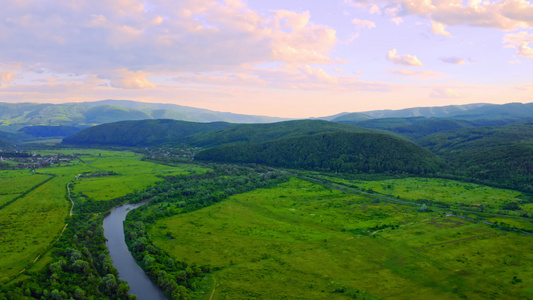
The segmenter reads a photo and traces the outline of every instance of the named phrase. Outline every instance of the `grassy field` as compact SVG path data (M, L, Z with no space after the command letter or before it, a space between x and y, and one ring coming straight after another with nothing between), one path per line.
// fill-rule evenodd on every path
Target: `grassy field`
M18 274L35 260L39 255L44 254L40 259L47 260L45 252L53 241L61 232L68 218L70 203L67 199L66 186L70 181L75 182L75 190L95 200L103 201L123 196L136 190L141 190L169 175L185 174L191 172L206 172L206 168L186 164L176 167L172 167L141 161L141 155L130 152L73 149L69 150L39 151L40 155L72 154L79 153L81 160L76 160L68 164L56 165L49 168L35 170L38 174L34 174L28 170L16 170L0 171L0 205L12 200L27 192L27 194L0 210L0 283L13 276ZM86 172L91 173L96 173L112 171L118 175L90 178L83 178L76 181L75 176ZM34 270L45 265L39 259L31 269ZM52 179L32 190L36 186L51 178Z
M213 274L214 299L244 299L259 298L282 299L368 298L421 299L467 299L533 298L533 255L530 251L533 237L500 231L485 225L434 213L419 213L412 207L375 202L371 199L342 193L300 180L293 179L275 188L259 190L231 197L223 202L198 211L159 220L151 229L150 234L157 245L179 260L211 265L220 269Z
M349 181L333 178L327 178L336 181L353 184L365 189L371 189L376 192L406 199L416 200L423 199L453 204L463 203L468 205L476 203L490 206L499 207L506 203L520 201L518 197L521 193L516 191L496 188L475 184L445 179L429 178L412 178L394 179L374 181Z
M65 185L71 179L56 177L37 188L0 211L0 282L18 273L41 254L45 252L50 244L60 233L64 226L70 204L65 197Z

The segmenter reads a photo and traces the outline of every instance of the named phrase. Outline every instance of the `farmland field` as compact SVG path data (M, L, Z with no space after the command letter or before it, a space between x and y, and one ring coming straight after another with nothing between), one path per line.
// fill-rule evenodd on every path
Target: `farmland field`
M104 201L123 196L136 190L141 190L158 181L163 180L164 176L183 174L191 172L204 172L208 169L192 165L185 165L173 167L142 161L140 155L130 152L126 152L95 150L75 150L39 151L40 155L55 155L59 153L66 155L77 153L85 154L80 156L81 160L74 160L68 164L55 165L49 168L37 169L35 174L29 170L16 170L0 171L0 206L18 197L18 199L0 210L0 283L13 277L36 261L31 270L44 266L36 257L47 259L46 253L52 243L59 235L67 222L71 203L67 200L66 185L70 182L74 182L75 191L83 194L97 201ZM111 176L88 178L81 178L76 181L75 176L84 173L92 174L113 171L116 175Z
M45 253L49 245L60 233L65 224L65 220L68 215L68 209L70 205L65 196L65 186L70 179L66 178L56 177L47 182L16 201L0 210L0 282L20 272L38 256Z
M533 255L531 251L532 236L501 231L482 224L434 213L417 212L417 208L379 202L360 196L347 194L304 181L294 179L275 188L258 190L233 196L220 203L194 212L161 219L149 230L155 243L176 259L201 265L209 264L218 270L213 273L214 299L247 299L251 298L300 299L349 298L353 297L409 299L416 298L435 299L533 298Z

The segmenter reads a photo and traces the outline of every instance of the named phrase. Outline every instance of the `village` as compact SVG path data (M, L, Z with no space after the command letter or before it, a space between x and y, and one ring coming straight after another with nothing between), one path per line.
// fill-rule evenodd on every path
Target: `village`
M11 150L7 151L3 150L0 153L0 169L4 170L29 169L45 168L50 166L55 165L67 164L74 160L77 160L80 154L66 155L62 154L52 155L43 155L16 150Z

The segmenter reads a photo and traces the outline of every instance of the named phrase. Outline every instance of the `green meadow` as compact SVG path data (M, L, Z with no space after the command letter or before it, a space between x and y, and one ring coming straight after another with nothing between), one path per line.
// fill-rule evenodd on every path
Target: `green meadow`
M35 174L27 170L15 170L11 171L0 171L0 206L1 206L19 196L31 188L41 183L49 178L49 176L39 174Z
M62 230L69 212L70 204L66 198L65 186L70 179L55 177L4 208L0 210L0 282L18 274L41 255L47 251L49 246L58 236Z
M259 298L282 299L344 299L348 298L441 299L467 299L533 298L533 255L531 248L533 237L494 229L486 225L435 213L418 212L417 208L381 202L365 197L345 193L293 178L288 182L269 189L263 189L233 196L215 205L193 212L161 219L151 227L150 234L154 243L176 259L201 265L208 264L216 269L208 282L214 299L244 299ZM206 293L205 297L210 299L211 293Z
M78 154L81 160L75 160L68 164L54 165L48 168L37 169L35 174L29 170L16 170L0 171L0 206L16 198L18 199L0 210L0 283L12 278L30 266L32 271L45 265L40 259L46 262L48 258L46 254L52 243L59 235L67 222L71 204L67 197L67 183L72 182L71 189L98 201L107 201L145 188L170 175L186 174L192 172L204 172L209 169L187 164L176 167L171 167L149 162L141 161L141 155L131 152L120 151L86 150L73 149L69 150L37 151L41 155ZM89 178L81 178L76 180L75 176L84 173L99 173L112 171L117 175Z

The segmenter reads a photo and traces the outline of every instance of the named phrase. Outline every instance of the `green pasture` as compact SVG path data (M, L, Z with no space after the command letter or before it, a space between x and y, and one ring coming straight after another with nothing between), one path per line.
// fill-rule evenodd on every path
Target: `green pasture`
M53 240L58 237L64 226L70 205L65 196L65 186L70 179L68 178L56 177L35 189L13 203L0 210L0 282L20 273L27 265L31 263L40 255L44 254Z
M39 174L35 174L29 170L10 170L8 171L0 171L0 195L17 195L22 193L34 186L49 178L49 176Z
M376 203L371 199L324 188L318 185L295 179L275 187L232 196L220 203L194 212L162 219L156 222L150 230L152 241L176 259L199 264L209 264L219 270L213 273L216 284L213 299L243 299L258 298L281 299L337 299L374 297L397 299L470 299L531 298L533 287L533 255L531 249L533 237L500 231L489 226L435 213L419 213L412 207L383 203Z
M486 206L499 207L505 203L521 201L518 197L521 193L516 191L491 187L487 186L445 179L431 178L411 178L393 179L373 181L366 181L356 180L352 181L329 177L330 180L355 185L360 188L371 189L376 192L406 199L415 200L423 199L442 202L452 204L463 204L468 205L478 203Z
M80 178L76 183L76 191L80 192L95 200L108 200L123 196L136 190L139 191L161 180L167 176L173 176L187 174L194 172L206 172L208 169L193 165L184 164L179 167L172 167L145 161L140 161L140 156L130 154L123 156L112 156L98 157L88 164L92 169L91 172L104 172L112 171L118 174L116 175L102 177L84 178Z

